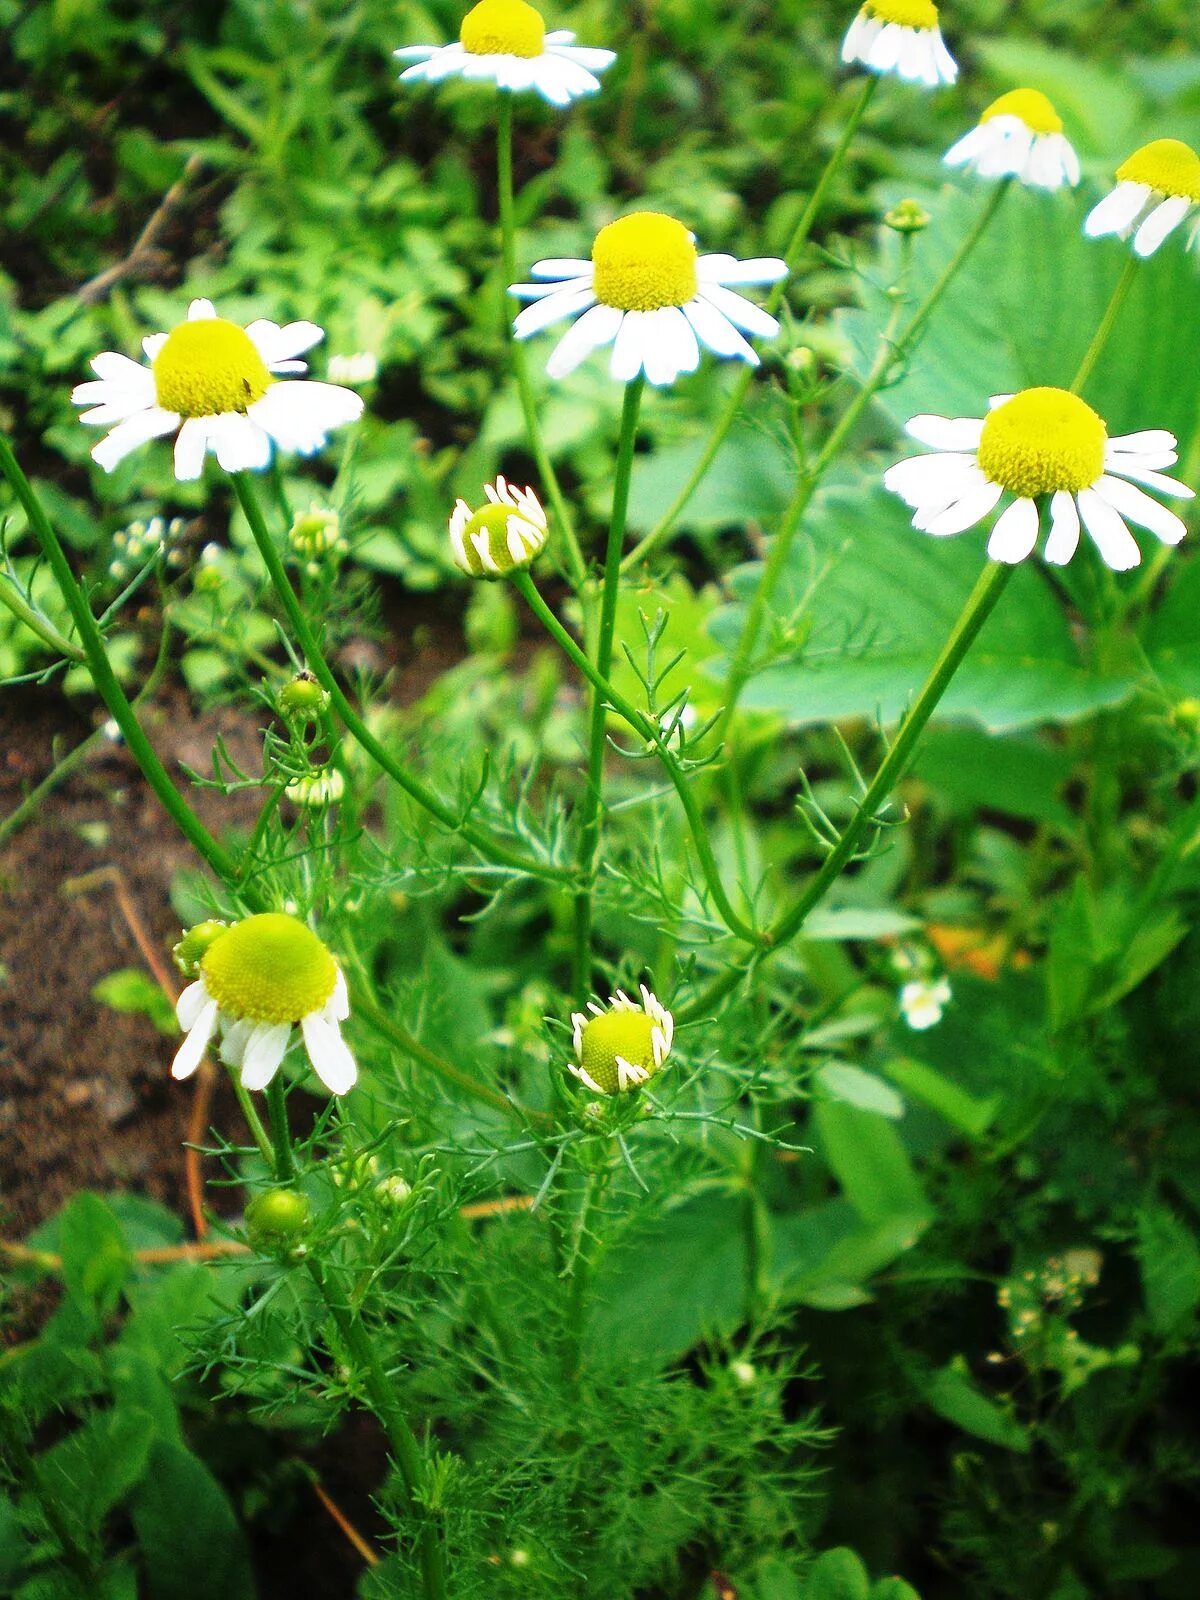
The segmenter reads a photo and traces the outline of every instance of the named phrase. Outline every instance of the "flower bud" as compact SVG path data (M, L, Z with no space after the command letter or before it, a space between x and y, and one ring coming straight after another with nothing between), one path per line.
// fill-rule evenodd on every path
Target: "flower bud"
M883 220L886 226L901 234L914 234L924 230L930 223L930 215L916 200L904 199L886 213Z
M222 921L211 919L200 922L188 929L174 946L171 954L181 974L193 980L198 974L202 957L219 936L226 931L228 924Z
M280 689L277 699L277 709L285 720L306 721L313 720L328 707L329 696L310 672L302 671Z
M276 1245L296 1240L305 1230L309 1222L310 1207L306 1196L298 1190L290 1188L274 1188L258 1194L246 1208L245 1219L248 1236L255 1245Z
M336 767L326 767L304 775L294 780L285 787L284 796L295 805L306 808L317 809L338 803L343 798L345 787L343 775Z
M340 519L337 511L313 503L307 512L299 513L294 517L288 536L290 546L298 557L306 561L312 561L331 552L339 553L346 547L340 532Z
M492 484L485 485L486 505L474 512L462 498L457 501L448 524L454 563L468 576L494 579L528 566L545 545L548 525L545 513L532 489L516 489L501 476Z

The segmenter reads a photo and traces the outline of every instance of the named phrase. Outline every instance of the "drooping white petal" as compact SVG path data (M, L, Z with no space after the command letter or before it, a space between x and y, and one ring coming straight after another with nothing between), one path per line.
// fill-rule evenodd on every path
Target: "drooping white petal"
M576 316L595 303L595 296L591 283L587 283L561 292L556 292L525 307L514 320L513 329L516 338L523 340L566 318Z
M992 532L987 548L990 559L1008 564L1015 564L1027 558L1035 547L1039 529L1038 507L1033 500L1022 498L1014 501L999 518Z
M700 359L699 348L694 331L680 308L672 306L658 309L650 314L645 367L648 379L654 385L664 385L673 382L679 375L696 371Z
M637 377L643 366L646 337L645 324L648 313L639 311L625 312L616 335L610 365L611 376L618 382L628 383Z
M764 338L773 338L778 334L780 325L776 319L751 301L716 283L701 283L698 289L698 297L715 306L736 327L749 334Z
M349 1015L350 1009L348 987L343 971L338 967L333 993L327 1005L334 1020L343 1022Z
M127 456L144 443L173 431L179 424L179 416L155 406L136 414L121 422L92 449L92 457L103 469L110 472Z
M240 1069L242 1064L247 1043L256 1026L252 1020L241 1019L224 1026L220 1055L222 1062L231 1067Z
M1150 531L1163 542L1169 545L1178 544L1186 535L1186 525L1177 514L1150 497L1134 485L1112 476L1105 475L1097 482L1096 491L1125 518Z
M1147 184L1121 182L1088 213L1083 230L1088 237L1097 237L1111 233L1124 234L1131 228L1151 197L1152 191Z
M953 167L967 164L977 157L982 155L997 142L997 134L993 121L975 126L952 146L943 157L944 164Z
M171 1074L175 1079L182 1080L194 1073L203 1057L217 1023L218 1009L216 1000L209 999L197 1016L172 1062Z
M210 419L209 438L222 470L232 473L248 470L262 470L270 463L271 443L269 435L246 414L230 413Z
M1078 504L1083 523L1106 564L1115 571L1125 571L1137 566L1141 559L1140 550L1119 513L1092 488L1079 491Z
M191 481L200 477L208 439L208 418L190 418L183 422L176 440L174 454L175 476L180 481Z
M319 1014L311 1014L302 1020L301 1025L308 1057L317 1076L334 1095L347 1093L353 1086L357 1078L357 1068L352 1054L342 1038L338 1027L325 1021Z
M1140 225L1134 237L1133 246L1135 252L1139 257L1146 258L1153 254L1171 233L1184 219L1193 202L1184 196L1171 196L1158 205Z
M183 989L176 1002L176 1015L181 1028L187 1033L194 1026L205 1006L211 998L202 976Z
M913 527L936 537L952 536L976 524L991 512L1003 493L1002 486L985 481L982 485L968 489L957 502L935 512L918 511L913 520Z
M307 455L322 447L328 434L336 428L355 422L361 417L364 407L363 398L352 389L313 380L272 382L265 395L247 409L249 418L272 437L280 447Z
M926 455L907 458L888 469L883 476L884 487L903 498L911 507L932 507L943 508L959 498L968 488L981 487L987 481L974 456L954 453Z
M242 1056L242 1086L248 1090L260 1090L266 1088L275 1075L285 1055L291 1032L291 1023L259 1023L248 1036Z
M607 345L617 336L624 314L618 308L593 303L564 334L547 361L546 370L550 377L557 379L567 376L594 350Z
M1185 484L1141 465L1126 465L1124 458L1113 458L1106 463L1109 472L1135 481L1171 498L1189 499L1194 497L1195 491Z
M1047 562L1057 565L1065 565L1072 559L1078 547L1080 535L1080 519L1073 495L1069 492L1060 490L1053 495L1051 502L1051 528L1044 552Z
M717 308L697 297L684 305L683 311L701 342L715 354L721 357L738 357L752 365L759 365L759 357L744 337Z

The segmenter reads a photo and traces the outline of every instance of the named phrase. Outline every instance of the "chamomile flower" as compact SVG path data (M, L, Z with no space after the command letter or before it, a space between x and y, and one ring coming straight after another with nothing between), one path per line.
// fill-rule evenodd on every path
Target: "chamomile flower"
M411 46L394 51L397 58L414 62L401 75L401 81L438 81L451 76L494 82L498 89L516 92L534 90L553 105L563 107L579 96L596 92L601 86L595 74L606 69L616 58L613 51L576 46L574 33L562 30L547 32L540 12L524 0L481 0L463 18L458 42L443 46Z
M1133 234L1133 252L1141 258L1150 257L1173 231L1200 207L1200 158L1190 146L1176 139L1158 139L1139 149L1116 170L1116 187L1087 215L1084 232L1091 238L1112 234L1124 239ZM1189 247L1196 239L1200 223L1192 226L1187 242Z
M1106 563L1117 572L1138 566L1142 555L1126 523L1148 529L1167 545L1179 543L1186 531L1183 521L1136 486L1143 485L1169 497L1192 498L1193 491L1160 471L1177 463L1176 438L1164 429L1110 437L1104 421L1078 397L1062 389L1042 387L994 398L987 419L917 416L906 425L908 434L942 454L909 458L888 469L883 483L914 509L913 527L936 536L954 535L986 519L1005 494L1015 497L994 525L987 551L992 560L1013 564L1031 555L1039 536L1042 504L1048 500L1050 527L1044 558L1052 564L1065 565L1078 548L1081 521Z
M1078 156L1063 132L1063 124L1049 99L1039 91L1025 87L1005 93L985 109L977 126L950 148L943 160L949 167L966 166L983 178L1016 177L1027 186L1052 190L1079 183L1081 172Z
M878 74L894 74L906 81L923 83L930 87L955 83L959 68L945 46L940 30L938 8L929 0L866 0L850 26L842 45L841 58L844 63L859 63Z
M347 986L337 962L318 936L295 917L278 912L253 915L227 928L215 923L206 924L202 950L193 963L198 976L181 994L175 1010L186 1035L172 1066L172 1076L181 1080L194 1073L218 1027L223 1035L222 1059L241 1071L242 1084L247 1090L265 1089L277 1072L296 1026L300 1028L311 1067L332 1094L346 1094L357 1079L356 1063L341 1036L340 1025L349 1014Z
M186 319L169 332L142 340L147 365L108 351L90 363L99 380L78 385L71 396L74 404L90 407L79 419L89 426L113 426L91 455L108 472L144 442L175 433L174 468L178 480L198 479L206 452L211 449L226 472L266 468L273 446L307 455L322 447L330 430L358 419L364 407L361 398L346 388L310 380L293 381L307 366L296 358L323 338L323 329L304 321L283 326L261 319L245 328L219 316L210 300L193 300Z
M596 236L590 259L548 259L535 263L530 272L537 282L515 285L509 290L516 298L534 302L518 313L513 329L521 340L570 317L572 324L548 359L547 372L556 379L571 373L592 350L613 345L610 370L614 379L628 383L644 371L651 384L664 385L698 368L701 344L720 357L736 357L756 366L760 360L743 333L772 339L779 331L778 321L729 286L772 284L786 276L786 262L773 258L739 261L728 255L698 255L693 236L679 221L658 212L637 212L606 225Z
M470 577L495 578L529 565L546 543L548 523L545 513L532 488L519 489L499 475L493 484L484 485L486 503L475 511L461 498L457 500L449 522L449 533L455 564Z
M952 996L951 985L945 977L913 980L903 985L899 995L899 1008L908 1026L915 1031L926 1031L941 1022L945 1006L950 1003Z
M608 1009L589 1001L588 1012L572 1014L575 1061L568 1066L571 1073L591 1092L607 1095L639 1088L660 1070L669 1054L673 1038L673 1017L644 984L640 986L641 1004L619 990L610 998Z

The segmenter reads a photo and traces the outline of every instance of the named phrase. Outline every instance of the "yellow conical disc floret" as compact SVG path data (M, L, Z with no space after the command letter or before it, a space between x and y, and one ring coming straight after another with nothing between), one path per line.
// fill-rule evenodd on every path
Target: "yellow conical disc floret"
M1165 196L1179 196L1200 202L1200 158L1192 148L1182 141L1174 139L1160 139L1147 144L1135 152L1116 170L1117 181L1143 184Z
M1092 485L1103 475L1107 429L1101 418L1077 396L1060 389L1045 387L1026 390L998 406L985 420L978 454L978 464L988 479L1021 498L1031 499L1059 491L1075 493Z
M601 228L592 247L593 289L599 302L626 311L647 311L685 304L694 298L698 288L696 248L689 232L682 224L667 215L651 212L637 212Z
M262 399L274 381L253 341L244 330L226 319L211 317L181 323L171 331L152 363L157 400L160 407L185 418L214 416L229 413L245 413L251 405Z
M867 0L863 8L870 15L899 26L919 30L930 30L938 26L938 7L930 0Z
M1020 88L1002 95L984 110L980 118L980 123L985 124L999 117L1016 117L1032 132L1039 135L1060 134L1063 130L1063 123L1046 95L1036 89Z
M649 1077L656 1069L653 1048L654 1021L643 1011L616 1010L594 1017L584 1026L580 1051L582 1067L604 1093L612 1094L622 1087L618 1063L620 1058Z
M338 971L334 958L319 938L299 919L282 913L267 913L249 917L220 935L205 952L201 961L202 980L224 1016L259 1023L293 1023L322 1010L334 992Z
M542 17L534 7L523 0L481 0L466 16L461 24L460 41L465 51L474 55L509 55L530 59L540 56L544 51L545 28Z

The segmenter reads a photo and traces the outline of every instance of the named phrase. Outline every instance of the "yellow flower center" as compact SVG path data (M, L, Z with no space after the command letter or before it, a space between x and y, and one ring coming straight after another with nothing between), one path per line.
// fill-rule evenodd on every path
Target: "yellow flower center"
M620 1087L617 1057L652 1075L657 1071L653 1051L654 1020L640 1009L617 1009L592 1016L582 1030L580 1049L582 1067L605 1094L615 1094Z
M1020 88L1009 92L1001 96L985 109L980 118L981 125L1001 116L1016 117L1034 133L1040 135L1060 134L1063 130L1063 123L1046 95L1034 89Z
M307 926L294 917L280 913L265 913L248 917L220 935L207 949L200 964L205 985L225 1016L257 1022L273 1023L294 1022L323 1008L333 993L337 978L337 964L323 943Z
M938 26L938 7L930 0L867 0L863 8L866 13L883 21L911 29L932 30Z
M235 412L242 413L265 395L273 380L254 343L243 329L226 319L214 318L184 322L172 330L152 364L158 405L185 418L203 417Z
M478 55L509 55L530 59L540 56L544 49L545 25L540 13L524 0L481 0L466 16L461 24L460 41L468 53Z
M673 218L654 212L637 212L605 226L596 236L592 250L595 295L600 302L625 311L645 311L683 305L697 293L696 249L688 230Z
M1147 144L1135 152L1116 170L1117 181L1144 184L1166 196L1182 196L1200 202L1200 158L1190 146L1177 139L1160 139Z
M985 421L977 458L985 477L1021 498L1034 498L1061 490L1075 493L1095 483L1103 473L1107 430L1101 418L1078 397L1054 387L1027 389L993 410Z
M510 518L520 515L513 507L502 504L489 503L475 512L463 529L463 554L471 575L492 578L497 576L496 572L486 567L473 543L473 536L486 529L488 550L501 572L511 570L516 564L508 547L508 525Z

